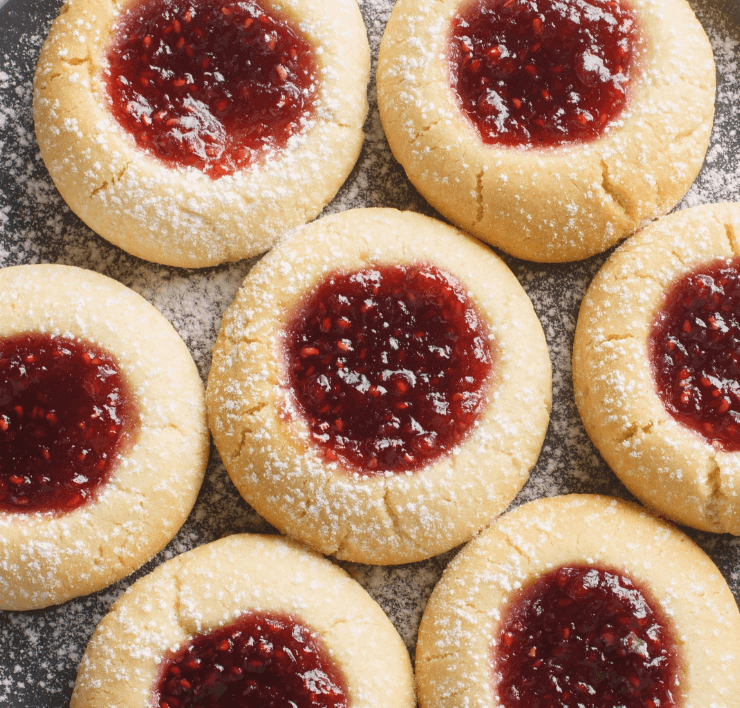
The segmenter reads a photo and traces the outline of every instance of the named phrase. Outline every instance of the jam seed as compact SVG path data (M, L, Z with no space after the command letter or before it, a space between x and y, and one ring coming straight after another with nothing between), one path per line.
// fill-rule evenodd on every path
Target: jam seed
M408 384L403 380L399 380L401 379L395 381L395 386L398 391L403 394L408 392L409 388Z
M175 32L179 34L181 31L181 24L178 19L174 19L172 25Z
M143 45L147 48L151 46L152 42L152 37L148 35L144 37L143 41Z

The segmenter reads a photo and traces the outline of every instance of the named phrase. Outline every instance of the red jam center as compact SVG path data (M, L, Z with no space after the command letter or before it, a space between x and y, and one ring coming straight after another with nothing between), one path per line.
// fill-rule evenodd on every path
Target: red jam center
M346 683L340 670L330 657L320 637L291 617L261 613L247 613L229 625L195 637L179 648L175 654L163 662L159 680L153 693L156 708L187 708L199 706L210 708L347 708L349 701Z
M114 26L115 40L108 53L109 75L107 86L111 109L121 125L133 136L138 146L172 166L193 166L215 179L243 169L259 159L266 151L283 149L291 136L301 131L313 114L318 72L313 50L292 20L254 0L143 0L121 16Z
M36 333L31 333L0 339L0 510L8 512L70 512L90 500L108 479L123 445L132 438L136 415L132 395L115 359L91 343Z
M662 308L655 317L649 338L650 359L658 393L669 413L677 420L725 451L740 451L740 258L704 266L676 282L668 294Z
M338 273L326 279L313 292L286 329L287 361L291 387L313 435L328 460L339 459L362 475L416 470L450 450L468 434L483 406L494 359L487 328L459 282L452 275L429 265L375 267L352 273Z
M561 567L543 576L520 594L506 610L495 653L494 670L500 703L506 708L673 708L679 704L681 691L678 685L678 654L674 639L666 621L653 601L627 577L618 572L591 567Z
M602 134L606 126L619 115L627 101L630 77L634 74L640 42L635 14L624 1L614 0L475 0L453 18L449 46L449 62L451 82L461 108L477 129L483 142L498 145L547 147L572 142L593 140Z

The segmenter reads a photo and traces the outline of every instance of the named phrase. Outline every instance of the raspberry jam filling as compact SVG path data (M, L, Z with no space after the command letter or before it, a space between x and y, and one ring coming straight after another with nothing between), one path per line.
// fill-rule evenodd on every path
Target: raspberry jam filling
M158 708L189 708L199 706L211 708L347 708L349 701L346 682L340 670L330 657L322 639L300 622L288 616L254 612L243 615L231 624L194 637L163 662L154 692L154 705Z
M641 41L635 14L624 0L564 0L540 2L529 0L474 0L453 18L449 41L448 56L451 83L459 105L474 125L484 143L511 146L549 147L572 142L593 140L602 134L607 125L619 116L627 101L629 81L635 73Z
M319 284L290 322L286 331L286 354L290 385L315 441L328 461L339 459L352 470L364 475L415 471L460 443L473 427L484 404L494 356L488 330L458 279L432 265L373 267L353 273L336 273Z
M565 567L549 572L519 594L506 610L494 655L494 679L503 708L674 708L681 705L678 650L671 630L660 609L645 590L617 571L585 566Z
M35 332L0 339L0 510L7 512L69 512L92 500L109 478L119 453L135 433L136 413L133 396L115 359L94 344Z
M298 30L296 23L266 3L249 0L143 0L119 17L114 26L115 39L109 50L107 89L113 114L141 148L171 166L193 166L215 179L245 168L269 151L284 149L290 137L301 131L313 115L317 89L318 70L313 48Z
M723 450L733 452L740 451L740 258L728 261L722 260L703 266L674 283L652 324L648 342L652 370L658 393L667 411L678 421Z

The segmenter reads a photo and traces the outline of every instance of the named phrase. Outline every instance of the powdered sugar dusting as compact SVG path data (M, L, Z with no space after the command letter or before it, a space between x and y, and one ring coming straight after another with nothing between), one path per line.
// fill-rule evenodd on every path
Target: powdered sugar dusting
M37 151L31 112L32 76L41 45L61 2L57 0L12 0L0 9L0 266L56 261L99 271L133 288L160 309L186 341L205 380L221 317L254 261L241 262L198 271L181 270L149 264L123 253L91 232L68 209L51 182ZM95 625L129 584L166 559L201 544L239 531L270 531L269 527L243 502L213 452L202 494L189 520L173 542L154 561L108 590L47 610L28 613L0 613L0 706L63 706L69 701L78 663ZM572 265L543 266L505 258L532 299L546 334L553 366L554 400L550 429L538 464L514 505L536 498L570 492L600 492L629 496L597 454L580 423L573 399L570 356L579 303L591 278L605 260L603 255ZM717 115L706 165L681 206L740 199L740 168L736 159L740 127L740 10L734 0L691 0L712 41L718 73ZM357 206L385 206L434 213L407 180L401 167L392 159L379 119L373 78L370 89L370 112L365 128L366 138L358 166L324 213L333 213ZM452 553L421 563L387 569L349 564L347 568L381 604L411 650L425 601ZM694 532L690 533L715 560L740 600L740 539ZM372 50L374 75L380 38L393 5L392 0L360 0Z

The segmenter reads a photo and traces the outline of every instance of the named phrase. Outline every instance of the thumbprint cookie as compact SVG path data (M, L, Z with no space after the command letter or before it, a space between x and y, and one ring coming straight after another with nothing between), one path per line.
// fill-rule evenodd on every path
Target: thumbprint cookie
M392 150L413 183L430 204L459 227L517 257L540 262L574 261L599 253L631 234L645 221L668 212L687 191L700 169L709 142L714 110L715 70L711 46L686 0L414 0L400 0L395 5L381 44L378 72L378 95L381 118Z
M166 319L144 299L121 284L99 274L67 266L43 265L0 269L0 291L4 300L0 315L0 609L25 610L41 608L96 591L129 574L161 550L180 529L195 502L209 456L203 385L188 349Z
M678 212L653 223L614 253L594 279L581 305L573 351L573 372L576 401L586 429L602 456L633 494L650 507L676 522L707 531L740 534L740 255L740 205L715 203Z
M526 480L538 456L548 424L551 396L551 368L543 332L529 299L509 269L490 249L447 225L424 216L387 209L352 210L319 220L284 240L251 271L224 318L214 354L207 392L211 430L226 468L243 497L274 526L324 553L357 562L384 564L410 562L433 556L466 540L507 507Z
M361 586L331 562L281 537L240 535L221 539L174 558L135 583L118 601L95 631L80 666L70 708L187 708L193 706L256 708L415 708L414 677L407 650L387 616Z
M155 262L184 267L202 267L252 256L268 249L282 232L313 219L336 193L359 156L367 107L366 88L369 72L369 49L363 21L355 0L120 0L104 3L93 0L68 0L53 26L39 58L34 83L34 118L41 154L55 184L71 209L97 233L135 256Z
M447 568L424 609L415 656L420 708L530 708L535 705L563 708L683 708L712 705L721 708L737 707L740 671L740 615L733 596L718 568L689 538L636 505L602 496L577 495L538 499L502 517L467 546Z

